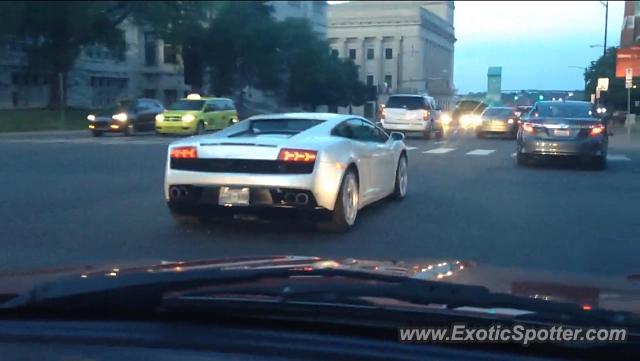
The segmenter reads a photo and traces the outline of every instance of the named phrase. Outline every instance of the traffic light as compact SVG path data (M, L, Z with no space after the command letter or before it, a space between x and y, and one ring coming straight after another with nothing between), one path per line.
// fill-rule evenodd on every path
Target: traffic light
M543 100L544 98L544 97L541 93L538 98L540 99L538 100Z

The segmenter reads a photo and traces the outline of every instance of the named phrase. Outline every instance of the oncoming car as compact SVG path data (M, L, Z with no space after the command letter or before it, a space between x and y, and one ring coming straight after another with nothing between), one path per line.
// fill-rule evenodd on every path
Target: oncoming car
M134 135L139 131L154 131L154 119L158 113L162 113L164 109L161 102L155 99L139 98L141 99L119 101L116 106L91 114L87 115L88 127L94 137L102 136L105 133L122 133L125 135Z
M206 131L223 129L239 121L238 114L232 100L225 98L215 98L201 97L196 94L192 94L185 98L177 101L170 105L164 113L158 114L155 118L155 129L157 134L185 134L189 135L198 134L202 134Z
M397 199L405 198L408 179L406 149L401 132L389 135L366 119L350 115L311 113L288 113L251 117L215 134L187 138L175 141L169 145L164 186L166 203L178 223L195 222L211 217L228 215L247 217L271 216L293 212L317 223L319 228L331 231L344 231L352 227L361 208L373 202L391 195Z

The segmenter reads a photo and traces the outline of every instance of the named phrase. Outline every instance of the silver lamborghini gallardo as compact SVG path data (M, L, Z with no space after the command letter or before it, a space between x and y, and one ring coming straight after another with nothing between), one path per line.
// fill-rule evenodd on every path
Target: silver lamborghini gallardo
M204 219L227 215L237 218L266 218L283 216L298 220L304 218L317 224L323 230L346 231L355 223L358 211L368 204L389 196L400 199L406 196L408 178L406 149L402 133L387 133L366 119L351 115L312 113L287 113L254 116L214 134L190 137L175 141L169 145L164 185L165 197L172 215L179 222L196 222Z

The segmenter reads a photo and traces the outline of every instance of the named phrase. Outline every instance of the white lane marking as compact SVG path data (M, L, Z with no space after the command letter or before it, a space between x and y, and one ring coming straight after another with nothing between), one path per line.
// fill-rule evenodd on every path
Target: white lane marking
M433 149L423 152L425 154L444 154L452 151L456 149L454 148L437 148Z
M436 144L436 145L445 143L445 141L437 141L433 143Z
M495 152L495 150L489 149L476 149L465 154L468 155L476 155L485 156Z
M607 160L610 161L631 161L631 159L625 155L623 154L608 154L607 156Z
M516 157L517 153L515 152L511 154L511 157Z
M413 150L417 149L417 147L413 147L407 146L406 149L409 150Z

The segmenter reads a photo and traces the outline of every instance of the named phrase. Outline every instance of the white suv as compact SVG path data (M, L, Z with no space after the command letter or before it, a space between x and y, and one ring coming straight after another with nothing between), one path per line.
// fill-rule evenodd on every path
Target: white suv
M381 123L383 128L389 131L412 132L421 132L427 140L434 135L438 138L441 138L443 134L443 125L440 121L440 112L437 108L435 100L431 96L422 95L398 94L390 96L381 112Z

